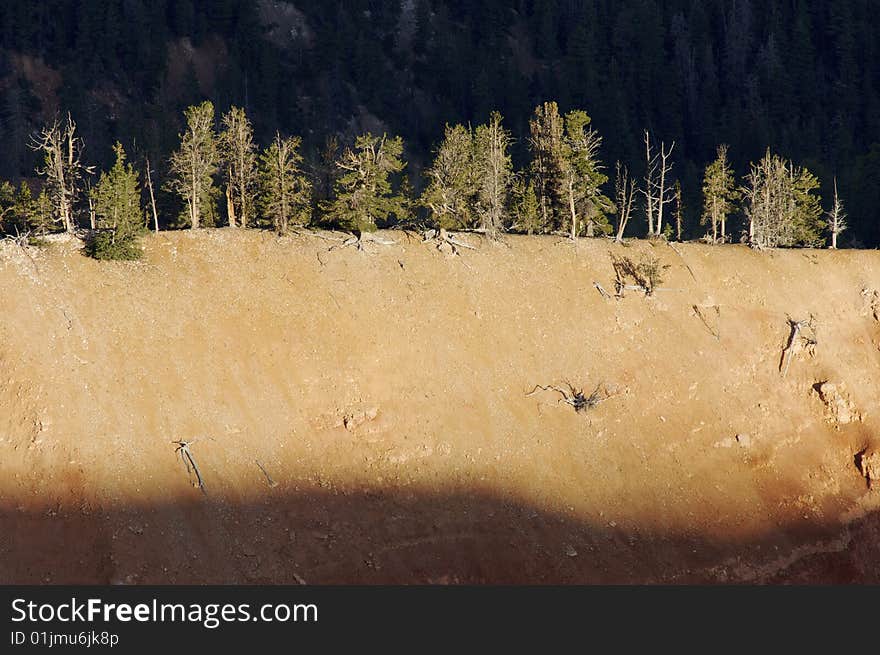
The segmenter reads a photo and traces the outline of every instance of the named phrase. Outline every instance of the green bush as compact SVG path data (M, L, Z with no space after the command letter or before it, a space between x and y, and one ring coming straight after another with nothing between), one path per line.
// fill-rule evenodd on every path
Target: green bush
M118 238L115 230L109 229L97 230L86 243L86 253L93 258L100 260L136 260L141 258L142 254L138 238L133 236L128 238Z

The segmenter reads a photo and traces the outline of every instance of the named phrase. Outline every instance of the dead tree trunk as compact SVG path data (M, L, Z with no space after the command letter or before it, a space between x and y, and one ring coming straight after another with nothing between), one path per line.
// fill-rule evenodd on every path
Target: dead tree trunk
M227 184L225 195L226 193L227 210L229 226L235 229L236 225L236 216L231 184Z
M158 217L152 180L151 175L151 171L149 158L147 157L145 162L146 164L146 179L150 197L153 219L154 230L157 234L159 231Z
M635 181L629 178L627 169L618 161L616 165L616 196L618 219L618 227L615 239L618 242L622 242L624 232L631 214L633 200L635 193Z

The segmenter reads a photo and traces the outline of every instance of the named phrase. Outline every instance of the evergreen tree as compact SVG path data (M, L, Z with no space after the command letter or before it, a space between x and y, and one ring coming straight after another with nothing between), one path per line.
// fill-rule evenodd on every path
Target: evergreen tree
M557 220L558 208L563 207L564 197L565 161L563 146L564 123L555 102L546 102L535 109L534 114L529 123L530 132L529 147L532 157L531 171L539 206L539 232L551 231L561 223Z
M16 198L15 189L11 183L3 180L0 184L0 234L12 234L15 223Z
M608 216L615 211L614 203L602 193L601 187L608 181L608 177L602 172L603 167L598 158L598 152L601 145L601 137L589 126L591 119L584 111L574 110L565 115L565 132L563 140L564 173L565 187L569 211L569 229L571 238L575 239L581 232L579 216L583 217L587 236L593 236L597 230L603 234L609 234L612 230Z
M359 235L364 232L376 231L378 221L387 220L390 215L401 215L401 198L393 190L390 176L403 170L406 163L402 161L403 143L400 137L388 138L386 134L380 137L367 133L357 138L353 148L347 148L336 164L341 173L334 185L335 199L325 204L326 218L330 223Z
M727 157L728 147L725 143L718 146L716 159L706 167L702 185L703 199L703 210L701 220L701 225L710 225L712 232L711 243L725 242L727 238L726 224L728 218L734 209L736 201L740 199L740 193L736 186L734 174Z
M744 210L749 223L748 240L751 245L758 248L796 245L815 246L820 245L825 224L822 218L821 198L815 193L819 187L818 179L806 168L796 166L786 159L774 154L768 149L760 162L752 163L742 191L746 200Z
M425 174L429 182L420 199L420 204L429 210L432 221L437 227L447 229L470 229L475 227L475 208L477 189L474 136L472 130L461 125L451 126L447 124L444 137L437 150L433 163Z
M186 129L179 137L181 146L172 156L170 162L171 178L167 184L168 188L179 196L185 203L185 219L194 230L204 223L214 224L216 194L213 177L217 171L218 155L217 140L214 130L214 105L209 101L205 101L200 104L188 107L185 111Z
M478 191L477 202L479 217L479 228L488 235L493 237L505 227L510 184L512 176L512 162L508 150L511 143L510 133L502 126L502 117L500 113L493 112L488 123L477 127L474 136L474 168Z
M311 216L311 198L312 186L301 167L303 158L299 152L301 139L295 136L284 138L278 132L270 145L260 156L260 173L262 210L263 216L271 222L277 234L283 235L293 226L304 226L309 224Z
M97 186L92 190L92 194L98 230L88 247L89 254L99 259L135 259L140 258L139 237L145 230L138 175L131 165L126 163L126 155L121 144L117 142L114 148L116 160L109 172L102 172Z
M517 175L511 189L511 194L513 198L514 228L531 235L540 230L539 205L534 183L531 179L525 180L522 175Z
M221 121L224 129L219 138L220 155L223 163L226 191L228 222L231 227L247 227L255 215L252 200L257 182L257 161L256 148L253 138L253 128L244 110L233 106L223 117Z

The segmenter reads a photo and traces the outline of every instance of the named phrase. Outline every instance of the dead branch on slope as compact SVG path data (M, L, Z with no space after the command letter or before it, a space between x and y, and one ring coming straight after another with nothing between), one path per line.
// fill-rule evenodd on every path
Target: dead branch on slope
M195 439L190 441L178 440L170 442L178 445L174 453L178 454L185 465L190 482L192 483L192 475L194 474L197 482L192 485L196 486L201 490L203 494L207 495L205 485L195 460L190 450L190 446L196 441Z
M348 247L355 247L358 251L365 252L365 244L369 243L373 243L384 246L396 245L396 241L382 238L371 232L361 232L342 241L340 244L331 246L327 252Z
M713 336L718 340L720 340L720 326L721 322L720 317L720 307L717 305L711 305L706 308L709 309L714 309L718 327L714 329L703 312L701 307L695 304L692 307L696 315Z
M667 264L661 264L659 258L653 255L643 255L639 262L634 262L630 257L620 257L612 254L611 258L616 277L616 290L618 297L623 297L624 291L629 290L641 291L647 296L652 296L656 291L660 290L659 286L663 281L663 272L671 266Z
M423 243L429 243L434 244L439 251L444 253L449 252L453 255L461 255L460 249L477 250L477 248L458 239L455 235L451 234L443 227L438 230L430 229L425 231L423 237Z
M567 390L553 385L536 385L531 392L527 393L526 398L534 395L540 391L554 391L558 393L562 396L557 402L563 402L574 408L575 411L579 413L592 408L614 396L604 387L604 383L599 383L594 390L588 397L582 389L575 388L571 383L566 381Z
M787 321L790 328L790 334L787 344L783 349L780 361L780 371L783 378L787 374L794 352L806 349L812 349L817 343L815 324L815 318L811 313L808 320L794 321L790 316L787 316Z

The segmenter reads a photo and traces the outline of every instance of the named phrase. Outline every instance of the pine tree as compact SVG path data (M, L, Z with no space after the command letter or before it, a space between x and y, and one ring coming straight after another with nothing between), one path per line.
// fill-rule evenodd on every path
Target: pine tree
M220 155L223 163L226 191L228 222L231 227L247 227L255 215L252 200L258 180L256 147L253 138L253 128L244 110L233 106L222 118L221 122L224 129L219 138Z
M815 194L819 187L818 179L806 168L794 166L791 162L773 153L768 149L764 157L757 163L752 163L742 191L746 200L744 210L749 223L748 241L755 248L800 245L815 246L820 245L825 224L822 218L821 198Z
M505 226L510 183L512 175L512 162L508 149L511 143L510 133L502 126L502 117L500 113L493 112L488 123L477 127L474 137L474 146L475 150L474 167L478 188L477 204L479 215L479 229L489 236L495 237Z
M736 201L742 196L737 188L733 171L727 159L728 147L725 143L718 146L716 159L708 165L705 171L702 188L703 196L703 212L701 218L701 225L711 225L712 234L711 243L725 242L727 238L726 224L729 216L734 209Z
M293 226L305 226L310 222L312 185L301 168L303 158L299 152L301 141L300 137L293 136L284 138L277 132L270 146L260 155L260 173L262 208L263 216L269 220L279 235L285 234Z
M390 176L403 170L406 164L402 161L403 143L400 137L388 138L386 134L380 137L367 133L357 138L353 148L347 148L336 164L342 174L334 183L335 199L324 204L326 217L332 224L359 235L364 232L371 232L377 229L377 222L386 220L390 215L400 215L400 197L393 191Z
M34 198L30 187L26 182L22 181L16 193L14 215L19 231L29 231L38 237L42 237L57 227L48 197L44 188L36 199Z
M432 166L424 173L429 182L420 199L420 204L428 209L433 223L440 228L453 230L458 229L470 229L476 227L474 221L477 185L474 156L474 136L472 130L461 125L450 126L447 124L444 137L436 152Z
M540 229L539 210L539 205L534 183L531 179L526 180L522 175L517 175L511 189L511 194L513 198L514 228L531 235Z
M0 234L12 234L16 216L15 217L16 203L15 190L12 184L6 180L0 183Z
M214 105L209 101L205 101L200 104L188 107L185 111L186 129L180 136L180 148L171 156L170 165L172 177L166 185L169 189L179 195L186 205L186 219L192 229L199 228L203 222L210 224L214 222L216 195L213 176L217 171L218 155L217 140L214 130Z
M131 165L126 163L126 155L121 144L117 142L114 147L116 158L114 165L108 172L102 172L97 186L93 189L92 194L98 230L88 247L89 254L99 259L137 259L142 254L138 245L138 238L145 230L138 175Z
M593 236L596 230L603 234L609 234L612 230L608 215L615 211L614 203L602 193L601 188L609 179L602 171L603 167L598 158L598 152L601 145L601 138L596 131L589 127L591 119L584 111L574 110L565 115L565 132L563 140L565 187L569 212L569 229L571 238L576 239L580 234L579 216L583 216L587 236Z
M529 147L532 157L531 171L539 205L540 227L539 232L551 231L561 224L557 219L557 208L563 207L565 159L563 153L563 145L564 123L555 102L546 102L535 109L533 116L529 123L530 132Z

